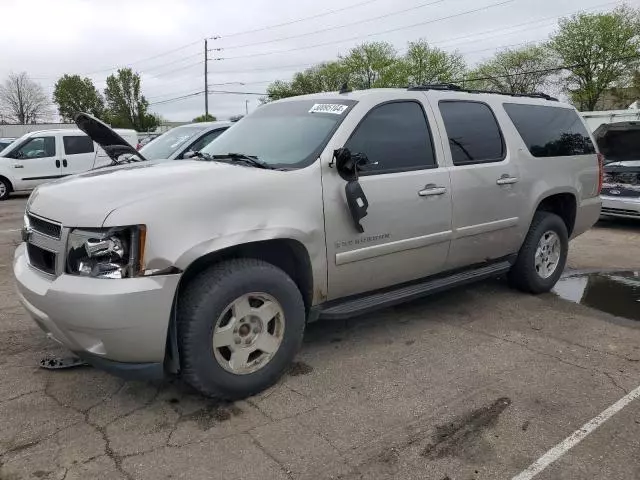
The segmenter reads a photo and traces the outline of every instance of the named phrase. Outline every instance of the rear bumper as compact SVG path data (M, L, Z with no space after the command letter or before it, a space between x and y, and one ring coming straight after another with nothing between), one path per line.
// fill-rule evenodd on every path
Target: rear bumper
M626 197L602 196L602 210L601 215L608 217L615 217L640 219L640 198Z

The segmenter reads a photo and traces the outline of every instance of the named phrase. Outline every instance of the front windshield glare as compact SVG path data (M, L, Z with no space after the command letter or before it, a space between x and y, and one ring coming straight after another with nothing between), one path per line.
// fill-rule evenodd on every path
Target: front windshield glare
M174 153L200 132L207 128L202 126L180 126L172 129L153 140L141 148L140 152L146 159L151 160L169 159Z
M214 155L224 155L230 153L240 153L257 157L259 160L275 167L290 168L300 168L312 164L324 148L330 137L356 101L339 99L335 100L315 99L317 100L297 100L264 105L240 121L221 136L202 150L203 153Z

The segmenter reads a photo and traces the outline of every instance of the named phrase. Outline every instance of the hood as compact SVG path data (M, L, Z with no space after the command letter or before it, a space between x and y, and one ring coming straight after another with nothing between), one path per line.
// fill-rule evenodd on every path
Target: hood
M163 198L177 190L185 194L196 189L219 190L242 187L245 183L262 182L266 176L287 173L208 161L185 160L173 162L144 162L99 169L41 185L32 194L27 205L29 211L71 227L99 227L113 210L149 197Z
M75 116L75 122L79 129L85 133L106 152L113 162L117 162L118 158L124 154L135 154L142 160L146 160L143 156L116 132L102 121L86 113L80 113Z
M605 163L626 161L633 160L640 160L640 122L632 121L626 122L618 122L600 125L593 133L595 139L600 151L605 156Z

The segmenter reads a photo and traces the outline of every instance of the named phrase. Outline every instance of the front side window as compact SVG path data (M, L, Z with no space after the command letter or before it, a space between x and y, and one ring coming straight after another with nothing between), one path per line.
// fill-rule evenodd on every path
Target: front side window
M219 129L210 132L206 134L199 139L192 145L189 148L189 150L194 151L199 151L201 150L215 139L226 130L224 129Z
M224 132L221 136L202 149L202 152L211 155L225 155L229 153L238 153L254 156L272 167L289 169L306 167L316 161L332 135L356 102L354 100L322 98L313 100L296 100L277 102L263 105Z
M87 136L63 136L63 143L65 154L69 155L78 154L92 153L94 149L93 141Z
M365 153L370 161L361 174L389 173L410 170L433 168L436 164L430 132L424 112L420 104L414 101L405 101L383 104L373 108L360 123L345 146L353 153Z
M497 162L503 160L505 156L505 146L500 129L493 113L489 106L483 103L468 101L440 101L439 107L445 126L454 165L462 165L493 162Z
M595 154L595 148L585 127L575 110L569 108L533 105L505 103L504 107L530 152L534 157L551 157Z
M14 151L12 155L15 158L22 159L43 158L55 156L55 137L49 136L45 137L35 137L31 138Z

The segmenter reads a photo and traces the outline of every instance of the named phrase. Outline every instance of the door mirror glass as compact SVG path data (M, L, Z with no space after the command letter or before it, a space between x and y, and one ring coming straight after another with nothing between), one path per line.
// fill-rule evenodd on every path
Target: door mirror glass
M196 152L192 150L190 150L186 152L182 155L183 160L184 159L190 159L196 156Z

